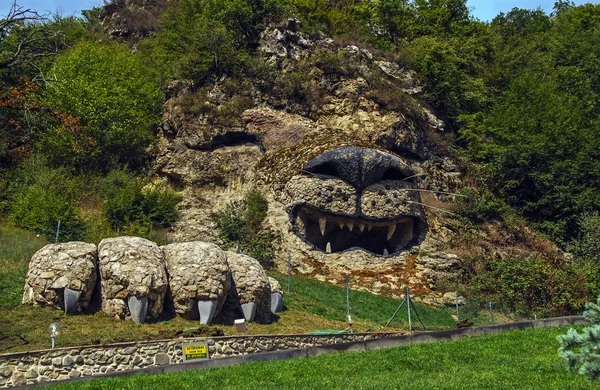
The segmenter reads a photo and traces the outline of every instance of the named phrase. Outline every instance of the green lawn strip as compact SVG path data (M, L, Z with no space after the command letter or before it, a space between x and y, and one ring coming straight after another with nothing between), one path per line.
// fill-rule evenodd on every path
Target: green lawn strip
M531 329L463 339L453 342L428 343L384 350L326 355L315 358L253 363L232 367L159 375L140 374L125 378L98 380L59 385L56 389L154 389L165 388L190 389L204 388L211 389L263 389L267 388L304 389L424 389L597 389L597 383L592 383L588 378L566 371L564 361L558 357L556 336L567 332L568 326L557 328Z
M332 320L346 320L346 288L322 283L312 280L295 277L291 278L290 294L287 294L287 275L274 273L270 275L278 280L283 287L286 307L314 314ZM384 326L399 306L402 300L357 291L350 289L350 311L354 319L369 321ZM452 318L448 309L430 307L417 303L413 303L421 319L429 330L435 329L455 327L456 323ZM397 328L408 328L408 314L405 304L390 326ZM411 314L414 329L422 329L413 310Z

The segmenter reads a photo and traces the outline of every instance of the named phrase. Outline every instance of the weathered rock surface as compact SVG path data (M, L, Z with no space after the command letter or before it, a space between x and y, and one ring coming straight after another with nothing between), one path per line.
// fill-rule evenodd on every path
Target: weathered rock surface
M236 290L229 295L236 296L240 305L254 303L256 306L256 313L254 318L258 322L265 322L267 323L271 321L271 288L268 277L263 268L258 261L246 255L229 251L226 254L233 281L232 289Z
M271 293L282 293L283 295L283 291L281 286L279 282L275 279L271 277L268 277L269 282L271 290Z
M123 319L131 315L130 310L127 303L130 297L146 298L148 305L146 316L141 318L156 318L162 311L168 283L163 252L154 242L138 237L116 237L102 240L98 246L99 264L102 292L102 310L110 316L117 316Z
M196 242L176 243L161 247L164 253L169 279L170 290L172 295L176 313L186 318L197 319L199 315L197 301L202 300L216 301L216 313L220 312L222 308L231 285L231 275L225 254L217 245L197 241Z
M29 269L26 277L22 302L26 304L41 305L52 305L64 310L64 290L69 289L80 292L76 307L77 312L86 309L92 297L96 281L97 249L95 245L82 242L66 242L68 243L51 244L47 245L34 254L29 265Z

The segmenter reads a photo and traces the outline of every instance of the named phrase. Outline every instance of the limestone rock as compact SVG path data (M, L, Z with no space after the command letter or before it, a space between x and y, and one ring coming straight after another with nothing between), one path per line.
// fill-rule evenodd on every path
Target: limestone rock
M268 277L271 289L271 293L282 293L283 295L283 291L281 286L279 282L275 279L271 277Z
M22 302L26 304L41 305L53 305L64 310L64 292L65 288L81 292L77 304L77 311L86 309L91 299L96 282L97 249L95 245L81 242L66 242L68 243L51 244L47 245L34 254L29 265L29 269L26 277Z
M161 247L164 253L169 279L170 288L174 303L176 313L186 318L198 319L198 308L196 304L197 300L215 300L217 303L216 314L221 310L231 285L231 277L225 253L216 245L204 242L196 241L197 242L177 243L171 244Z
M239 304L256 303L256 309L255 320L258 322L271 322L271 288L268 277L263 268L258 261L249 256L242 254L229 251L226 254L233 281L232 290L236 290L229 294L235 296L239 299Z
M163 254L159 247L151 241L137 237L116 237L102 240L98 246L99 260L99 267L102 291L102 310L110 316L116 316L124 318L130 315L127 303L129 297L147 298L148 302L147 318L156 318L162 312L167 285L167 276Z

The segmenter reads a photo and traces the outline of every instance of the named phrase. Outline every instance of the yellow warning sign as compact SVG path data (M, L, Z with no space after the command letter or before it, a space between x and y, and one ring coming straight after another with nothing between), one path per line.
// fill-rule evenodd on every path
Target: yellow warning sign
M188 344L183 344L183 351L184 361L190 360L201 359L209 359L207 344L205 343L190 343Z

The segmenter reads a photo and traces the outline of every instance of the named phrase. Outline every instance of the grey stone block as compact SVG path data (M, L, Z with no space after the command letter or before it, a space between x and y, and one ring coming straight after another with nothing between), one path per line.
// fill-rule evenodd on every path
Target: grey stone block
M74 314L77 308L78 302L81 295L81 291L73 290L65 287L64 292L64 302L65 314Z
M277 292L271 294L271 309L272 313L276 313L284 311L283 310L283 296L281 293Z
M215 314L218 302L215 300L198 300L197 303L199 314L200 324L209 324L212 320Z
M250 303L245 303L241 305L243 313L245 318L247 322L253 321L255 316L256 310L256 303L252 302L248 302Z

